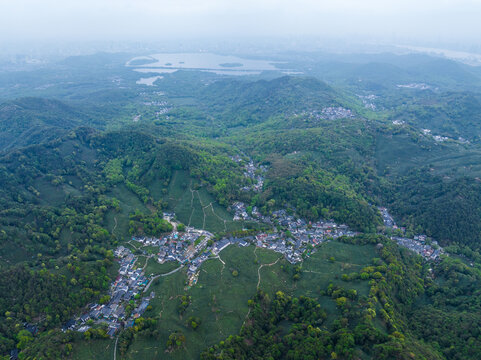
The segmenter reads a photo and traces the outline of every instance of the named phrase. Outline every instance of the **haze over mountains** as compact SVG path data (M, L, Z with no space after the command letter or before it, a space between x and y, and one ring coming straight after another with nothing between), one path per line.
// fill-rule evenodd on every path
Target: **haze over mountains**
M468 0L378 1L219 1L87 0L80 2L19 0L0 4L0 360L93 359L206 359L478 360L481 356L481 84L480 3Z

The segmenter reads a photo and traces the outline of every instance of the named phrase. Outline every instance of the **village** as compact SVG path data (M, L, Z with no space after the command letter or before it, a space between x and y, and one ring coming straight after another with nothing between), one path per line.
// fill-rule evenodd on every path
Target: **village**
M309 223L290 214L285 210L274 211L271 216L265 216L260 213L256 206L251 207L241 202L235 202L230 208L234 212L233 221L252 221L272 225L274 230L268 233L261 233L253 237L244 238L239 240L253 243L257 246L270 249L283 254L288 261L293 264L300 262L305 257L309 255L310 251L315 251L314 247L322 242L342 236L353 236L357 233L352 231L345 225L339 225L332 221L320 220L314 223ZM391 236L396 243L417 253L427 260L437 260L444 251L435 240L431 240L425 235L415 235L412 239L400 236ZM259 186L254 188L255 191L260 191L264 182L263 174L268 170L265 166L257 167L250 158L244 174L247 178L256 179ZM399 230L401 235L405 233L405 229L397 226L393 218L385 207L379 207L384 225L387 229ZM234 159L239 162L242 158L238 157Z
M287 210L278 210L273 212L271 216L263 216L254 205L250 210L243 202L237 202L231 207L235 210L234 220L243 220L260 222L274 226L272 232L265 232L249 237L240 239L243 241L251 242L257 246L269 249L277 252L283 254L288 261L293 264L302 261L304 257L309 255L309 251L322 242L342 236L353 236L357 234L349 230L346 225L339 225L332 221L325 221L321 220L313 223L297 218L293 215L288 214Z
M214 235L208 231L196 229L192 227L187 227L181 232L176 230L179 224L174 221L175 214L171 213L164 213L164 218L174 224L175 230L169 234L161 238L149 237L133 237L132 240L140 243L144 246L155 246L159 249L155 260L162 264L168 261L173 261L177 262L183 266L188 266L187 274L188 276L188 282L190 286L196 283L198 276L200 265L212 255L214 250L212 246L213 242L212 239Z
M150 279L146 277L142 269L136 269L135 264L138 258L127 248L123 246L119 246L114 252L114 256L119 263L119 270L117 278L111 285L107 299L103 304L91 304L87 306L88 310L80 316L67 322L63 327L63 331L71 330L75 330L83 333L90 329L93 324L104 324L107 328L107 335L112 337L118 332L121 327L126 328L133 326L135 319L140 317L144 313L155 294L152 292L147 296L142 296Z
M179 263L179 267L174 272L184 267L187 269L187 283L189 287L196 284L202 263L208 259L218 257L220 252L230 245L245 247L251 245L271 250L281 254L292 264L299 263L316 251L316 246L322 243L343 236L355 236L357 233L349 229L347 225L337 224L331 220L320 220L316 222L308 222L295 216L293 208L289 211L284 209L274 211L269 215L263 215L256 206L248 206L239 200L230 207L234 221L250 221L269 225L271 230L243 237L225 237L216 241L213 233L187 226L181 229L181 224L176 221L174 213L164 213L164 219L173 224L173 231L163 237L133 236L131 240L145 247L154 247L159 249L155 254L147 256L161 264L171 261ZM146 276L143 269L136 267L137 256L127 247L120 246L113 252L119 264L118 276L111 285L108 298L103 304L90 304L87 311L77 318L69 321L64 327L63 331L74 330L85 333L93 324L105 324L108 329L107 334L112 337L122 328L132 327L136 318L140 317L146 310L155 293L144 296L148 291L151 282L160 275L151 274ZM427 235L417 235L412 238L402 237L406 229L398 227L386 208L379 207L385 228L393 230L398 234L390 236L398 245L410 249L427 260L437 260L444 251L436 241L428 239ZM245 166L245 176L253 180L253 185L248 190L261 191L264 180L263 175L266 171L265 167L261 168L254 165L250 158ZM243 160L239 157L232 160L239 162ZM147 253L140 248L143 254Z
M395 241L398 245L409 249L420 255L427 260L437 260L439 256L445 253L444 249L440 247L436 240L429 240L426 235L420 234L422 235L415 235L412 239L407 237L399 236L391 236L391 239ZM405 228L397 226L393 218L389 213L387 209L383 207L380 207L379 210L383 219L384 225L387 228L395 230L399 230L401 234L405 234Z
M255 192L259 192L262 190L264 183L264 175L268 168L264 165L256 166L252 159L248 158L248 162L244 166L244 176L249 179L251 179L252 183L250 186L244 186L241 190L245 191L249 191L251 190ZM239 163L243 161L241 156L237 155L229 157L235 162Z
M355 116L352 110L341 107L323 107L320 111L316 109L314 110L305 110L299 113L293 113L294 117L302 116L306 116L313 119L318 120L335 120L348 118L352 118Z

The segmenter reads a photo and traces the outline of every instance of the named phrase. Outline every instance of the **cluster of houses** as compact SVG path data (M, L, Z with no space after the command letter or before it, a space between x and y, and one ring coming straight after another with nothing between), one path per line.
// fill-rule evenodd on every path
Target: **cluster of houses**
M450 140L448 137L438 135L434 135L433 138L434 140L438 142L442 142Z
M242 239L248 242L252 242L257 246L270 249L277 252L284 254L287 260L293 264L302 261L302 255L308 255L308 249L328 239L334 239L341 236L353 236L357 233L349 230L346 225L339 225L332 221L326 221L322 220L312 223L288 214L287 210L282 210L274 211L271 216L263 216L254 205L250 212L243 202L236 202L231 207L234 211L234 220L255 221L273 225L275 230L268 233L261 233L254 237L250 237Z
M445 253L444 249L440 247L438 243L434 240L430 241L426 235L420 234L422 235L415 235L412 239L400 236L396 236L390 237L400 246L405 247L417 253L427 260L437 260L441 254ZM405 228L397 226L393 218L385 207L380 207L379 209L383 220L385 228L398 229L404 234Z
M379 97L373 94L368 94L370 95L357 95L361 100L362 101L365 108L375 111L377 108L373 101L377 99Z
M144 104L142 105L148 106L165 107L169 106L167 105L169 104L165 101L146 101L142 103Z
M213 239L213 234L204 230L200 230L190 227L186 227L185 232L174 231L167 235L161 238L143 237L132 237L133 240L139 242L145 246L158 246L159 250L157 254L157 261L161 264L168 261L175 261L188 266L188 277L190 285L195 284L198 277L198 270L201 264L211 255L211 251L203 251L209 240ZM170 221L174 216L174 214L164 214L164 218Z
M147 297L138 296L138 294L142 295L143 291L150 280L146 278L142 269L135 269L135 264L137 257L127 248L120 246L114 252L115 257L119 262L119 274L115 280L111 285L109 293L110 297L107 303L101 304L90 304L87 311L79 317L71 320L64 325L63 330L75 330L81 332L89 330L92 324L106 324L108 327L107 335L113 336L123 327L128 327L132 326L136 318L140 317L145 311L150 301L155 295L153 292ZM135 308L127 310L127 305L129 305L131 300L134 300Z
M316 245L328 239L334 239L341 236L353 236L357 233L352 231L345 225L339 225L332 221L321 220L314 223L309 223L292 215L289 215L286 210L282 210L274 211L271 216L262 216L254 205L251 211L243 202L236 202L232 206L234 213L234 220L255 221L266 223L274 226L275 231L268 233L261 233L256 236L254 240L250 237L242 239L253 243L257 246L270 249L277 252L284 254L287 260L293 264L302 261L303 256L309 255L309 250ZM390 237L399 245L408 248L422 256L427 260L437 260L444 251L435 240L429 241L426 235L416 235L413 239L396 236ZM379 210L386 228L399 229L401 234L405 233L405 228L397 226L393 218L385 207L380 207Z
M233 219L235 221L252 221L264 223L269 224L273 224L271 217L262 215L256 206L253 206L251 210L249 211L248 207L245 203L237 201L229 209L234 212Z
M263 165L257 167L251 159L249 161L245 166L244 176L252 180L253 184L250 186L243 187L242 190L247 191L253 190L255 192L261 192L264 182L264 178L263 173L267 172L267 167Z
M437 142L442 142L450 140L450 138L444 136L436 135L432 135L432 131L429 129L422 129L422 134L426 136L432 136L433 139Z
M208 231L200 230L187 226L185 232L174 231L167 235L161 238L149 237L133 237L132 240L136 241L145 246L158 246L159 250L157 254L157 261L162 264L168 261L176 261L182 264L186 264L192 260L192 259L214 235Z
M380 207L378 208L381 214L383 221L385 227L394 229L398 229L398 228L393 218L389 213L387 208L383 207Z
M424 83L411 83L407 84L398 84L397 87L399 88L403 88L421 90L428 90L432 88L431 86ZM436 88L435 90L437 90Z
M294 113L293 116L298 117L298 116L311 118L317 120L335 120L349 118L353 118L354 114L351 110L341 107L325 107L320 110L313 110L303 111L299 113Z
M461 144L466 144L470 143L469 141L462 137L458 137L457 139L451 138L445 136L437 135L433 135L431 130L429 129L421 129L423 135L427 137L432 137L433 140L437 142L453 141L457 142Z
M348 118L353 118L354 116L353 112L349 109L348 109L341 107L326 107L322 109L321 114L322 119L333 120Z
M243 187L241 190L245 191L249 191L253 190L255 192L261 192L264 182L264 178L263 174L267 171L267 167L264 165L257 166L251 159L246 156L242 157L239 155L235 155L230 157L230 159L237 163L241 162L247 157L248 160L244 167L244 176L247 178L252 180L252 185Z
M341 236L354 236L356 233L352 231L345 225L339 225L332 221L326 221L322 220L312 223L288 214L286 210L279 210L272 213L271 221L275 226L276 231L272 233L261 233L256 236L256 245L260 247L267 248L283 254L288 261L293 264L300 262L304 256L308 256L313 248L324 241L337 238Z
M159 110L155 112L157 118L158 118L162 115L166 114L172 110L172 106L166 101L165 100L152 100L152 95L154 95L154 99L155 99L155 96L162 96L166 94L163 92L156 92L152 94L144 92L142 92L138 95L146 100L141 103L145 106L150 106L159 108L157 109ZM155 81L157 79L155 78L148 78L151 80ZM148 80L149 79L144 79L144 80ZM152 85L154 84L150 84L148 85Z
M321 220L313 223L296 217L284 209L275 211L269 216L262 215L256 207L248 208L243 202L237 202L232 205L235 220L256 221L272 225L272 231L239 238L230 236L215 242L208 242L214 238L212 233L186 226L185 232L178 232L176 228L178 224L173 221L175 214L166 212L163 217L174 224L175 230L162 238L148 237L135 237L131 239L145 246L158 246L159 250L156 256L157 262L175 261L187 267L188 282L190 286L194 285L197 281L202 263L209 258L216 256L229 245L235 244L243 248L251 244L281 253L292 265L300 262L316 250L315 246L325 241L343 236L353 236L357 234L344 225L339 225L332 221ZM86 312L77 318L71 320L63 327L63 331L72 330L85 332L94 324L107 324L109 336L114 336L120 329L132 326L136 318L142 316L155 294L151 292L149 296L142 296L148 285L150 279L145 276L143 269L136 269L135 264L137 258L128 248L120 246L113 252L119 263L119 275L111 285L108 302L101 304L91 304ZM424 235L416 235L413 239L397 236L390 238L402 246L408 248L429 260L436 260L444 251L435 241L431 241ZM398 227L386 208L379 208L385 228L399 229L403 234L406 229ZM246 176L257 178L257 167L250 160L246 167ZM263 188L261 183L259 189Z
M236 202L229 208L234 212L233 219L235 221L239 221L243 220L248 221L255 221L251 212L251 214L248 213L246 204L242 202Z
M444 254L444 250L440 247L436 241L432 241L430 244L426 243L427 239L425 235L414 236L414 239L405 238L401 237L392 237L392 239L396 241L398 245L405 247L417 253L427 260L437 260L441 254Z
M283 254L290 263L297 263L302 261L303 256L309 255L309 249L327 239L334 239L341 236L353 236L357 234L351 230L345 225L339 225L332 221L327 221L321 220L314 223L309 223L292 215L289 215L286 210L280 210L273 212L271 216L263 216L254 205L251 209L245 203L237 201L231 207L234 213L233 221L253 221L273 225L275 230L270 233L264 233L258 234L253 240L249 237L240 240L254 243L258 246L270 249ZM419 254L428 260L436 260L444 251L436 241L429 241L425 235L417 235L412 239L401 237L391 237L399 245L410 249ZM401 234L405 233L405 228L397 226L393 218L385 207L380 207L379 210L386 228L399 229ZM249 164L249 168L256 169L251 160ZM232 242L227 241L227 245Z

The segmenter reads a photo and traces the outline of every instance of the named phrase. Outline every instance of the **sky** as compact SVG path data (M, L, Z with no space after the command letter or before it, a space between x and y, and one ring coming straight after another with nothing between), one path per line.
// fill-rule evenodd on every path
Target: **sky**
M358 40L421 44L448 43L467 45L481 45L481 0L276 0L74 0L0 0L0 48L2 42L53 41L151 41L178 38L192 39L205 37L226 38L250 38L296 36L311 36L329 38L352 38Z

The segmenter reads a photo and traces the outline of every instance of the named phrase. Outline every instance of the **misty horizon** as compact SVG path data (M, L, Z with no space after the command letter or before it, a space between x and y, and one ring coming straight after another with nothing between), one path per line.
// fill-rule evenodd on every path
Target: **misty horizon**
M351 45L368 44L380 46L391 45L401 45L437 47L476 53L481 52L481 43L478 37L481 27L478 18L481 13L481 2L471 0L451 1L405 1L401 4L376 0L371 0L360 3L352 0L314 2L310 0L303 0L294 4L286 1L245 1L239 4L228 3L217 0L209 0L199 4L190 0L157 2L152 0L132 1L123 0L117 1L106 0L100 1L67 2L55 0L48 0L38 3L32 0L22 0L0 4L1 49L5 51L51 46L60 48L67 44L87 44L96 43L100 49L116 42L133 44L140 43L159 43L200 44L205 43L228 44L258 43L259 47L273 39L280 43L286 41L285 47L303 47L303 41L310 43L314 49L317 44L334 49L337 43L342 48ZM185 45L190 50L193 46Z

